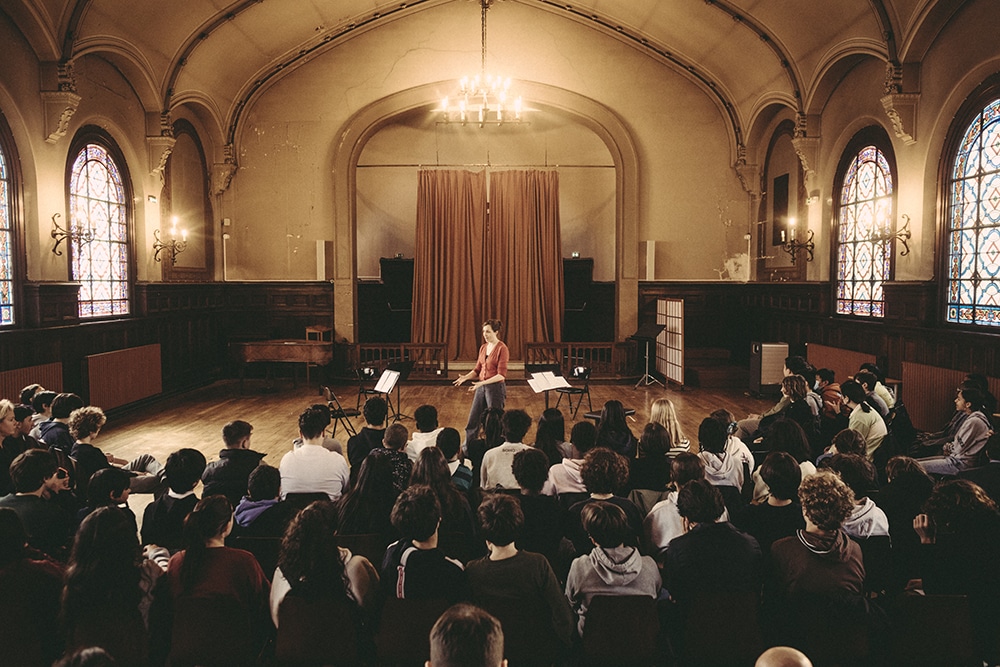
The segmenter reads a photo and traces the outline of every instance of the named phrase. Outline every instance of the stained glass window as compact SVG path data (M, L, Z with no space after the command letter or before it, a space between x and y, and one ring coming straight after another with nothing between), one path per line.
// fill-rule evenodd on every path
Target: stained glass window
M80 318L103 317L129 313L128 281L127 199L120 168L104 146L89 142L78 153L72 165L69 188L69 223L72 231L92 239L88 242L78 239L71 244L71 268L73 280L81 282L79 301Z
M948 185L948 284L947 321L955 323L1000 326L1000 99L995 99L981 110L962 135Z
M0 146L0 326L13 324L14 319L13 250L13 225L12 182L10 170L2 146Z
M838 216L837 277L836 309L839 314L869 317L884 317L884 303L883 283L891 278L892 242L878 237L886 238L893 233L893 174L885 154L879 147L869 143L853 154L844 173L840 192Z

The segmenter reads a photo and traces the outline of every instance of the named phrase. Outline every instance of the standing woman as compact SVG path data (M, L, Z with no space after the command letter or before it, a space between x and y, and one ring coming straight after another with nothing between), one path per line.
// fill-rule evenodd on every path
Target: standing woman
M498 338L503 325L500 320L491 319L483 322L482 331L485 342L481 347L475 368L467 374L459 376L452 384L459 386L478 376L479 380L474 382L471 386L475 393L466 428L466 442L472 439L478 430L483 412L488 408L504 409L506 396L505 381L509 359L509 351L506 345Z

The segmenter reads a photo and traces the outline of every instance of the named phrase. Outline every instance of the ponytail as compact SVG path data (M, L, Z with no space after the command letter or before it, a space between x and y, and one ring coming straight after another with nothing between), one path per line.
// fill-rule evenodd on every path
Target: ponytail
M872 407L867 400L867 395L863 386L857 381L852 379L844 382L841 386L841 391L844 396L852 402L858 404L865 413L871 412Z
M184 521L184 557L180 570L181 589L188 590L193 587L206 556L208 541L224 532L233 514L232 506L226 497L221 495L214 495L201 499Z

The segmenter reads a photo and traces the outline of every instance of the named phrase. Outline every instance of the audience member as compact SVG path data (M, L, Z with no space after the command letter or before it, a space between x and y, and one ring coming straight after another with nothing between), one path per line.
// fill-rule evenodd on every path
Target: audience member
M919 578L919 538L913 528L913 520L921 512L934 487L934 482L914 458L896 455L888 460L886 468L887 484L880 489L875 503L884 511L888 521L892 551L893 573L899 589L911 579Z
M71 435L76 439L71 453L76 462L77 474L77 494L81 500L86 499L89 481L94 472L116 465L121 465L123 469L131 473L130 488L134 493L152 493L157 496L163 493L163 466L152 455L144 454L128 462L103 453L94 443L106 422L105 413L97 406L85 406L76 410L71 414L68 424Z
M62 393L55 396L51 404L52 417L48 420L39 424L40 440L44 441L48 447L60 450L67 455L71 454L75 439L70 433L68 424L70 416L73 411L84 406L84 400L77 395L70 393Z
M718 418L714 416L704 419L699 428L699 456L705 465L705 479L714 485L734 488L738 491L742 489L754 465L753 455L743 442L735 437L735 423L727 419L729 411L722 411Z
M407 444L408 432L405 426L397 422L387 427L383 442L383 446L372 450L368 455L384 458L388 460L392 469L393 483L396 495L400 493L408 486L412 470L412 462L403 450Z
M665 549L674 538L684 533L683 523L677 507L678 492L685 485L694 480L705 479L705 465L698 455L687 452L681 452L673 460L671 474L672 478L670 491L665 499L655 504L644 519L642 533L644 550L647 554L658 555ZM720 520L729 521L729 512L724 510Z
M220 494L225 495L232 505L237 505L246 493L250 474L261 462L265 454L251 450L250 443L253 428L250 423L240 420L228 422L222 429L222 435L225 446L219 453L219 460L208 463L202 477L204 496Z
M62 602L62 618L68 651L95 645L103 648L121 665L143 665L147 657L147 625L154 584L164 571L159 564L143 556L135 530L134 519L116 507L106 506L96 510L83 521L75 538L66 574Z
M842 391L844 395L844 403L850 411L848 428L859 432L865 440L866 446L865 456L871 461L875 451L881 444L888 432L885 422L879 413L868 401L864 388L857 381L849 380L842 384Z
M414 465L410 481L411 485L424 485L432 489L439 502L441 509L441 522L439 528L439 544L446 555L462 559L474 550L481 554L480 543L476 537L476 522L468 500L451 482L451 475L443 454L436 446L430 446L422 449Z
M490 449L484 454L481 471L481 488L485 490L502 489L518 489L511 467L513 458L516 453L530 447L522 442L531 426L531 418L524 410L510 410L505 412L502 419L505 441L501 446Z
M889 409L893 408L895 404L895 398L885 385L886 377L882 370L877 365L870 363L863 363L859 368L859 373L864 372L869 373L874 377L875 383L870 389L879 396Z
M859 432L847 428L838 432L833 438L831 443L817 459L815 464L818 466L836 454L856 454L865 455L867 448L867 444L864 438Z
M59 614L63 575L63 567L28 545L28 538L21 520L13 508L1 507L0 512L0 614L5 619L17 619L17 623L0 627L0 637L3 641L3 660L14 665L48 665L60 655L62 642L59 631Z
M689 441L684 435L673 404L668 398L659 398L653 401L650 410L650 423L656 423L664 427L667 431L670 438L671 446L674 449L688 450L690 445Z
M642 595L656 598L660 595L661 577L655 562L649 556L642 556L636 548L630 545L632 529L624 511L617 505L606 502L594 502L586 505L581 512L582 524L592 548L572 562L566 584L566 595L578 618L578 630L582 636L587 610L594 596Z
M664 585L673 601L681 605L681 612L699 596L706 594L760 593L762 571L760 547L754 538L738 530L728 521L719 521L726 507L718 489L706 479L690 481L680 489L677 498L677 507L682 519L684 534L673 539L666 548L663 559L663 571Z
M430 634L430 658L427 667L507 667L507 662L504 658L504 637L499 621L478 607L466 604L459 604L448 609L435 623Z
M560 463L564 457L563 450L565 444L565 424L563 414L556 408L547 408L539 418L535 438L534 447L547 455L550 466Z
M995 433L990 436L984 449L987 461L985 466L966 469L958 472L958 477L971 481L980 486L995 502L1000 503L1000 434Z
M624 408L621 402L616 400L610 400L605 403L597 429L597 446L604 447L630 458L635 456L638 442L628 425Z
M816 380L815 389L819 394L822 402L821 419L822 431L829 431L832 426L840 423L843 401L843 395L841 391L841 385L835 381L835 373L832 369L823 368L816 371Z
M34 413L32 417L33 427L29 434L39 442L43 442L40 429L40 425L44 422L49 421L52 417L52 404L58 393L48 390L44 390L36 393L31 402L31 406Z
M382 446L384 440L388 413L388 405L385 399L380 396L374 396L367 400L361 410L366 424L356 435L349 438L347 445L347 456L351 469L351 482L355 480L362 464L369 452Z
M992 425L989 418L984 413L983 395L977 389L965 388L958 391L955 400L956 410L969 414L959 428L952 441L943 445L940 456L918 459L919 463L928 473L947 476L953 476L962 471L975 467L979 462L980 454L992 432Z
M512 470L520 489L519 503L524 519L523 526L517 539L517 545L522 550L542 554L552 563L556 562L559 546L563 532L563 508L554 496L543 494L543 488L546 483L549 472L548 458L540 450L529 448L517 453L513 459Z
M460 561L447 557L438 547L438 527L441 521L441 506L433 490L429 486L417 485L406 489L398 498L392 512L392 523L402 538L388 547L381 568L381 595L412 599L446 599L452 602L468 600L470 595L466 574Z
M567 494L586 493L586 488L580 475L580 470L584 457L596 444L596 428L590 421L583 421L574 425L571 431L571 445L575 455L564 458L561 463L551 466L548 472L548 481L554 493L561 496Z
M22 405L29 405L36 394L44 390L44 387L37 383L33 383L26 386L20 391L19 396L18 403Z
M642 528L643 518L641 512L628 500L614 494L625 488L628 478L628 462L625 457L605 447L598 446L588 452L579 471L590 497L571 506L566 515L566 536L572 543L578 555L587 554L591 548L591 541L582 522L582 514L586 506L597 501L605 501L619 507L625 515L629 532L625 537L626 545L637 547Z
M59 504L51 499L56 494L68 488L68 474L66 470L58 467L52 453L41 450L29 450L17 456L11 464L9 470L13 488L12 493L0 499L0 507L10 508L18 514L23 525L30 546L43 552L57 560L65 560L71 537L71 518Z
M298 422L302 445L291 450L282 457L279 467L281 474L282 497L298 493L326 493L331 500L337 500L346 488L349 478L349 466L342 455L325 448L322 443L326 426L329 422L329 414L314 406L305 410L299 417Z
M670 480L670 469L671 461L668 454L672 447L668 431L660 424L652 422L646 425L640 438L638 447L639 457L629 459L630 470L628 488L633 489L646 489L664 492Z
M0 442L0 481L0 495L6 495L13 491L9 475L9 466L16 457L28 449L15 439L18 432L18 426L15 416L15 407L11 402L5 399L0 399Z
M842 525L843 531L852 537L859 539L889 535L889 525L887 516L867 495L876 489L875 479L876 475L874 465L861 454L837 454L829 460L829 467L836 472L852 491L854 496L854 508Z
M487 408L482 415L479 428L473 438L466 441L465 446L465 453L472 462L474 479L480 479L483 456L487 451L501 445L504 441L503 425L502 420L504 413L502 408Z
M797 649L785 646L777 646L768 649L758 657L754 667L813 667L813 665L806 655Z
M790 404L791 399L783 393L781 399L770 409L762 414L751 414L746 418L738 422L736 436L744 442L752 442L755 438L760 426L761 419L780 413ZM804 377L810 367L808 363L803 357L795 355L784 358L783 376L800 375Z
M786 376L782 379L781 386L782 396L788 399L784 407L776 413L762 418L759 423L757 433L753 438L766 437L775 421L783 418L794 421L800 425L810 441L816 438L818 432L822 402L819 396L811 392L808 384L802 375L795 374Z
M281 484L280 471L272 466L262 463L251 471L248 478L246 495L242 497L234 511L234 523L231 536L280 538L298 511L294 504L280 500Z
M135 532L138 533L136 518L134 513L127 505L130 492L130 474L124 470L114 467L110 467L99 470L92 475L88 488L87 505L79 510L76 517L76 526L79 526L88 515L100 507L111 506L119 508L130 518Z
M424 448L435 445L437 436L442 430L438 423L438 416L437 409L431 405L422 405L414 411L415 426L417 430L411 434L410 439L405 450L411 461L416 462L420 453Z
M860 371L852 378L863 387L865 393L867 402L876 410L883 419L888 419L890 406L883 396L878 393L874 390L874 386L880 386L877 379L872 373L865 371Z
M384 545L397 537L390 520L392 510L399 493L394 485L393 466L389 458L377 455L368 455L362 463L356 480L352 486L336 503L338 531L346 535L369 534L380 534L385 540Z
M318 415L317 420L317 424L321 423L323 434L321 438L317 438L314 444L320 444L324 449L343 456L344 450L342 445L339 440L326 435L326 431L332 422L332 415L329 405L322 403L316 403L309 408ZM300 433L300 436L292 440L293 450L301 447L304 441Z
M748 505L742 513L736 517L734 522L738 527L751 535L756 539L765 558L769 556L772 543L782 538L795 535L798 530L805 528L801 505L798 501L798 490L802 477L802 473L798 463L790 454L783 452L770 452L760 467L760 476L770 490L765 501L759 504Z
M378 583L378 575L374 567L365 557L353 554L347 549L337 546L334 535L336 526L335 511L329 501L315 501L299 512L289 525L283 537L270 592L270 610L273 623L278 627L280 606L286 596L297 596L307 600L346 603L356 612L359 627L364 617L373 612Z
M513 600L530 608L539 607L549 609L550 630L563 646L569 647L574 627L574 616L549 563L543 555L519 549L515 542L519 541L524 522L524 516L518 503L513 497L503 494L492 494L485 498L477 512L481 528L489 553L487 557L469 562L466 568L473 599L478 604L488 607L490 602L498 599ZM518 453L520 457L530 454L543 454L536 449Z
M194 491L207 464L205 457L198 449L186 448L174 452L168 457L165 468L165 476L168 487L167 493L156 499L145 508L142 524L142 544L154 544L168 549L172 553L180 549L184 543L184 531L185 519L199 501Z
M978 373L967 373L963 382L963 385L979 390L983 396L984 413L991 416L997 413L997 399L990 391L988 378L984 374Z
M435 444L445 457L451 476L452 483L463 492L469 491L472 487L474 481L471 462L461 457L461 435L456 429L448 427L441 430L437 437Z
M816 467L811 460L812 456L807 437L799 424L791 420L782 420L775 422L762 444L768 452L781 451L791 454L799 463L803 479L816 471ZM769 491L766 484L760 476L759 468L752 473L754 483L753 502L760 502L768 495Z
M52 666L55 667L114 667L118 664L112 656L102 648L98 647L86 647L65 655Z

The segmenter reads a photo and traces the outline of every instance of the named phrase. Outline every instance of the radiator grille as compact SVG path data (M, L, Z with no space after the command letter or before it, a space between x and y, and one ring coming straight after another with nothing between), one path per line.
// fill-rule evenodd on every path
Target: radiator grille
M89 402L106 410L162 393L162 377L160 344L153 344L144 346L87 356L86 363L89 391Z
M863 363L877 363L875 355L868 354L840 348L826 346L809 342L807 346L807 361L817 369L827 368L835 372L836 382L842 383L857 372Z
M914 424L920 430L937 431L943 428L955 411L954 403L955 391L965 378L966 372L907 362L902 363L905 403ZM990 391L995 395L1000 395L1000 379L988 378Z
M62 363L52 363L27 367L0 372L0 398L6 398L16 403L18 402L20 391L25 387L34 383L40 384L48 390L62 392Z

